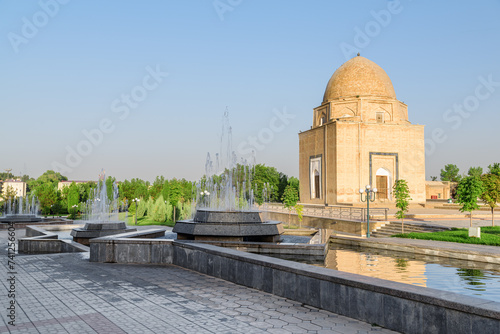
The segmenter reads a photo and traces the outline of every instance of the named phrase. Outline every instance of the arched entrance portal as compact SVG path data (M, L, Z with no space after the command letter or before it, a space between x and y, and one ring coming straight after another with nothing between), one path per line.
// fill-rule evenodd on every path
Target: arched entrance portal
M389 199L390 201L391 197L391 177L390 173L387 169L383 168L379 168L376 173L376 186L378 191L377 195L378 199L384 200Z

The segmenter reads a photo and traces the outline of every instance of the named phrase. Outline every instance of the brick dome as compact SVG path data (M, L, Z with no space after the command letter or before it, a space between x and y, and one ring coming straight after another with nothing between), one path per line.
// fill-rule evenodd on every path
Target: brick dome
M363 96L374 96L392 99L396 99L396 95L391 81L389 77L383 69L375 63L361 56L357 56L347 61L336 70L330 79L326 88L323 100L325 102L341 98Z

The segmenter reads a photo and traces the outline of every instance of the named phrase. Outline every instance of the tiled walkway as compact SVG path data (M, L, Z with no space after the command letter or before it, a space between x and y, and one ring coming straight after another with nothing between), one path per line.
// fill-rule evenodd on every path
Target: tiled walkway
M0 332L23 333L227 333L354 333L395 333L372 325L304 305L279 297L174 266L146 266L90 263L85 253L23 256L16 256L16 290L17 312L15 326L7 325L8 320L6 309L8 305L7 290L7 257L3 248L0 253L2 268L0 275L1 299L1 313Z

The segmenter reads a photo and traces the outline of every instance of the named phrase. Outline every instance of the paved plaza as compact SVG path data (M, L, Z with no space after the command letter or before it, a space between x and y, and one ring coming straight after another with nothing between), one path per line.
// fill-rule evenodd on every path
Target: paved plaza
M395 332L266 293L175 266L132 265L89 263L89 253L37 255L15 255L15 289L16 311L15 326L8 325L7 308L11 299L7 294L10 287L7 265L7 231L0 231L1 290L1 311L0 333L249 333L391 333ZM407 220L416 222L453 227L468 226L469 220L460 216L433 217L434 210L420 210L417 217ZM490 219L484 213L475 220L475 225L490 225ZM24 237L24 230L17 230L16 238ZM169 236L171 228L165 228Z
M5 231L0 232L2 268L0 276L2 284L0 333L8 333L244 333L375 333L391 333L395 332L269 294L175 266L154 266L89 263L87 253L38 255L16 255L16 300L17 304L15 326L8 326L7 309L9 299L7 298L8 282Z

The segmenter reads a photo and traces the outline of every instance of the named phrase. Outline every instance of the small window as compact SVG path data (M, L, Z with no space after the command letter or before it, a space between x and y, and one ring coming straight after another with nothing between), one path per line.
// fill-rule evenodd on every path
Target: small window
M438 193L438 198L441 198L441 193Z
M376 122L379 123L384 123L384 113L382 112L377 112L376 115Z

